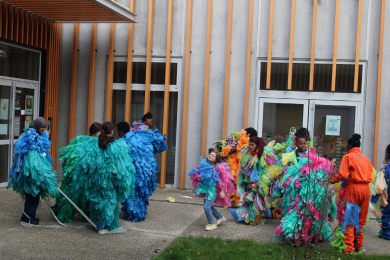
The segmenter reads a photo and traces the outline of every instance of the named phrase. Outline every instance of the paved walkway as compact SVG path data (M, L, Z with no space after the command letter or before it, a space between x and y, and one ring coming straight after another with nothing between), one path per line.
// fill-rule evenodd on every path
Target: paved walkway
M272 238L273 232L280 220L268 220L265 226L258 226L254 227L236 222L227 210L219 207L220 211L228 220L219 226L217 230L210 232L203 231L207 221L203 211L203 200L195 197L190 199L181 196L194 196L189 190L181 191L173 188L157 189L151 198L147 218L144 222L136 223L120 220L121 225L129 231L125 234L113 234L99 235L92 229L79 229L63 227L40 227L28 228L20 225L21 207L22 202L18 194L4 188L0 192L0 259L148 259L164 248L178 236L199 236L220 237L230 239L246 238L251 239L256 239L260 242L274 242ZM378 228L376 221L372 220L366 225L365 240L365 246L368 252L373 252L381 254L389 254L389 242L374 236ZM56 221L52 219L47 204L42 204L37 215L41 220L41 225L49 226L58 225ZM164 199L170 196L176 199L175 203L168 202ZM82 225L86 223L76 222L72 225Z

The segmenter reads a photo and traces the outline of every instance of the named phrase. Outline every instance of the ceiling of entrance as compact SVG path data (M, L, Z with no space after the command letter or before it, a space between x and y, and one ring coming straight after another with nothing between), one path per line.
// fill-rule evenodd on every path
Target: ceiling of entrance
M27 0L3 0L1 1L30 13L37 15L54 22L63 23L74 23L91 22L95 23L104 22L109 22L118 23L122 22L127 23L135 22L135 14L129 11L129 9L111 0L33 0L35 1Z

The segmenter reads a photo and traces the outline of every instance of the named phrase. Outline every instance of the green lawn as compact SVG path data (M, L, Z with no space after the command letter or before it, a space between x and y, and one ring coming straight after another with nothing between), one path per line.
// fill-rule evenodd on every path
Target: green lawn
M214 260L221 259L273 259L291 259L289 253L292 247L273 244L259 243L255 240L224 240L220 238L188 237L181 237L174 240L167 248L157 255L152 258L153 260L172 259L188 260L203 259L210 259ZM339 253L336 249L320 248L316 254L311 259L333 260L351 259L373 259L378 260L385 259L389 259L389 256L369 255L361 255L349 256Z

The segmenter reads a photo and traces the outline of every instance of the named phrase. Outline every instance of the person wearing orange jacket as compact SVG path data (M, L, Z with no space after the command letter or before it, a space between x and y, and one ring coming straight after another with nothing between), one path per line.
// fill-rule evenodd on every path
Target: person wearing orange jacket
M343 226L345 227L344 236L345 236L344 241L347 247L344 251L347 254L353 255L360 252L365 254L365 250L363 246L363 228L365 224L368 213L370 197L370 189L368 184L372 182L372 178L373 168L369 159L362 154L360 149L361 143L360 141L361 137L359 134L354 134L348 141L348 152L342 159L338 173L331 178L330 182L333 184L341 181L345 181L345 193L347 197L347 206Z

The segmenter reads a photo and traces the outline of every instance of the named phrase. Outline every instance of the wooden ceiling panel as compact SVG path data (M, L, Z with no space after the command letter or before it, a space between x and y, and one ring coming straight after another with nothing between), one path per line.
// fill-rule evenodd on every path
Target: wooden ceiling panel
M44 18L51 21L63 23L68 22L74 23L83 22L114 22L116 23L121 22L128 23L134 22L135 16L129 9L111 0L33 0L29 1L23 0L1 0L3 2L30 13Z

